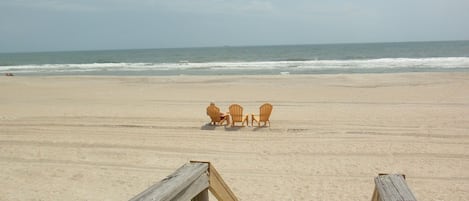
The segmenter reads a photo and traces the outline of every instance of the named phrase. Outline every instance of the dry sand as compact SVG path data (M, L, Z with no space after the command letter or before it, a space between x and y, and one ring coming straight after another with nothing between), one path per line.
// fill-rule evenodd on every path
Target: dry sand
M407 181L418 200L469 200L469 100L469 73L404 73L397 74L282 76L243 76L111 77L0 77L0 201L55 200L127 200L165 177L190 160L211 161L241 201L296 200L370 200L374 186L373 178L379 173L402 173L407 175ZM214 101L225 112L231 103L241 104L247 113L257 112L262 103L269 102L275 105L269 128L207 126L208 118L204 112L210 101Z

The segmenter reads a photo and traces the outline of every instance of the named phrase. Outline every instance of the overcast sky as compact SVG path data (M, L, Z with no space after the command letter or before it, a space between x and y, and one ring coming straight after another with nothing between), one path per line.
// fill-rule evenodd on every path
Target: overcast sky
M453 40L469 40L469 0L293 0L112 0L0 0L0 52L14 52L113 49L160 48L180 47L266 45L379 42Z

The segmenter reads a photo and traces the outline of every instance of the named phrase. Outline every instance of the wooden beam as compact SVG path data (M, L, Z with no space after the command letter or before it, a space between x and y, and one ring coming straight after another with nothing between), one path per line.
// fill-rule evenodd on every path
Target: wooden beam
M191 199L198 195L201 192L209 187L208 169L209 165L205 163L187 163L178 169L173 173L161 181L153 185L144 191L129 200L132 201L161 201L184 200L186 201Z
M203 173L199 178L192 183L186 188L181 191L178 195L171 199L171 201L188 201L201 194L202 192L207 190L209 185L209 181L208 174ZM206 201L204 200L199 200L202 201Z
M216 197L218 201L238 201L237 197L235 195L231 190L227 184L226 184L221 176L215 168L210 162L198 161L191 161L191 163L205 163L209 165L209 181L210 185L209 189L212 194Z
M209 181L210 185L209 189L212 194L216 197L218 201L238 201L237 197L235 195L231 190L227 184L226 184L221 176L215 168L210 162L204 161L191 161L191 163L204 163L208 164L209 168Z
M192 199L190 200L193 201L209 201L208 189L206 189L204 190L195 197Z
M375 178L375 189L373 194L372 201L416 201L416 199L405 181L405 177L403 175L395 174L391 174L387 175L383 174Z

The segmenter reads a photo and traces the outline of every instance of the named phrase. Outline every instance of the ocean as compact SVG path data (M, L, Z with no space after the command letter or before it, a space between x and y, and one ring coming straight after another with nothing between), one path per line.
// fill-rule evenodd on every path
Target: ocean
M143 49L127 50L74 51L54 52L12 53L0 53L0 73L11 73L15 75L28 76L93 75L106 76L158 76L181 75L278 75L301 74L375 73L428 72L469 72L469 41L442 41L440 42L410 42L388 43L338 44L303 45L260 46L234 47L230 46L197 48Z

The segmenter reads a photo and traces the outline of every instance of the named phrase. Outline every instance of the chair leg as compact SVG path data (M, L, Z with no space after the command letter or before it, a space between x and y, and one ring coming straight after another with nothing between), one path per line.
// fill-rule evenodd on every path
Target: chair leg
M226 121L227 121L226 125L230 125L231 121L230 123L230 116L226 116Z
M253 125L254 119L254 114L251 114L251 126L255 126Z

